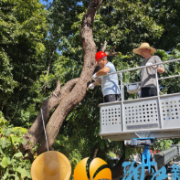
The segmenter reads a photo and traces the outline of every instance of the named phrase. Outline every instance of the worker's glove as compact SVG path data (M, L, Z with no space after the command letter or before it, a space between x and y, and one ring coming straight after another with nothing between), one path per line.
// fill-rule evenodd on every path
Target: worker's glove
M153 63L146 63L146 66L153 65ZM152 66L149 68L153 68L155 71L156 67L157 66Z
M142 97L141 96L141 90L139 90L138 93L138 98Z
M97 75L96 77L96 72L92 77L92 79L96 81Z
M93 90L95 86L94 83L90 83L92 84L89 84L88 88L92 90Z
M146 66L154 65L152 63L146 63ZM153 67L155 66L153 66L149 67L155 69Z

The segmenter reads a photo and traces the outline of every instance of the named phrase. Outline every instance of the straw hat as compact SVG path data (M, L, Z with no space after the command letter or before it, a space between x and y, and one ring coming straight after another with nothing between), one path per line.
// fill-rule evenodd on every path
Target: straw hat
M140 49L150 49L151 50L151 54L155 53L156 51L156 49L152 47L147 43L142 43L138 48L134 49L133 50L134 53L141 55L140 53Z
M71 166L69 161L66 156L59 152L53 151L48 151L38 156L33 163L31 167L31 175L33 180L69 180L69 179L71 175Z

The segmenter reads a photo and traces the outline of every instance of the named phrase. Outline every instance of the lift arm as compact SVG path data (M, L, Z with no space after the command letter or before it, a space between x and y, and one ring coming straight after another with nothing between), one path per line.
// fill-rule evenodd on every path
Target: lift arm
M179 155L180 155L180 144L175 144L177 145L172 145L171 148L168 149L160 152L154 155L154 158L157 163L158 167L159 170L162 166L163 166L170 162L170 160L171 160L175 157Z

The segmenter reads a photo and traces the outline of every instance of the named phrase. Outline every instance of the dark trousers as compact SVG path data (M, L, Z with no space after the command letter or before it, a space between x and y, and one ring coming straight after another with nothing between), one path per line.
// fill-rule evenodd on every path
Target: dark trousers
M142 87L141 90L141 97L146 97L157 96L157 88L155 87Z
M104 102L111 102L120 100L120 94L112 94L104 96Z

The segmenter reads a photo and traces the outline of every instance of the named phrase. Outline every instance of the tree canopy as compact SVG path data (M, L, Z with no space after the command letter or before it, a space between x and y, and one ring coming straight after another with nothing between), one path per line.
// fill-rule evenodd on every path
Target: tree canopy
M9 121L11 125L18 126L25 128L30 128L37 116L43 102L53 95L54 90L56 86L58 80L63 88L70 79L79 78L84 64L83 59L84 55L81 37L82 20L91 0L53 0L53 2L47 2L47 6L43 6L38 0L1 0L0 5L0 72L0 110L4 115L3 117ZM109 56L108 60L114 63L117 70L126 69L139 66L142 59L139 55L133 54L132 50L138 46L143 42L148 42L157 49L157 54L165 61L176 58L180 58L180 24L179 20L180 12L180 1L154 0L150 1L144 0L112 0L110 1L104 0L95 17L93 28L93 37L97 47L104 44L104 41L108 41L107 50L116 47L115 51L118 52L116 56ZM123 142L114 142L102 139L99 135L99 113L98 104L103 101L100 87L96 87L94 91L88 91L82 101L75 107L71 111L66 117L61 126L60 131L53 146L54 149L63 152L71 160L73 167L83 158L88 156L92 158L96 151L98 156L106 160L110 152L117 152L121 157L124 152ZM160 81L161 91L165 93L179 92L180 86L180 78ZM175 62L165 66L166 72L161 76L168 76L180 73L179 63ZM129 73L123 73L124 79L126 83L139 81L140 77L138 71ZM167 148L172 143L179 140L158 141L156 148ZM127 148L124 158L129 159L130 155L137 150L131 148ZM136 98L136 95L129 95L125 90L125 98ZM48 114L48 120L55 111L57 106Z
M25 110L29 105L32 101L31 88L34 83L41 74L44 69L44 55L46 47L45 46L45 40L48 26L47 22L47 18L48 12L44 8L42 4L37 0L26 0L28 1L20 0L1 0L0 19L1 25L0 38L0 45L1 67L0 83L1 81L0 90L0 106L7 119L11 120L15 124L24 119L29 117L31 115L29 113L25 113Z

